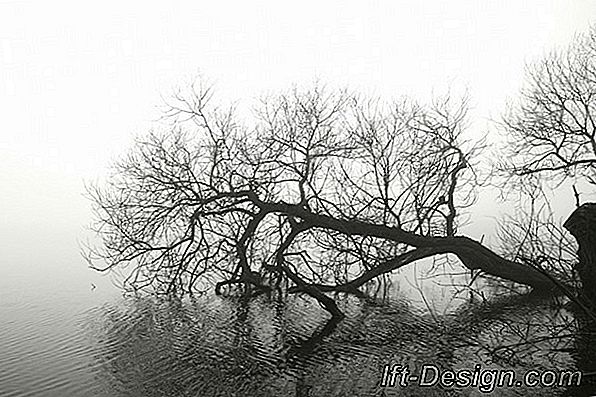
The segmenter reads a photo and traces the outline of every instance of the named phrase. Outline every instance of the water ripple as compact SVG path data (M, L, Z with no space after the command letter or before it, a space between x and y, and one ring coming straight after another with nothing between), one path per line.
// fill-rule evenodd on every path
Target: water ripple
M367 396L380 395L380 373L385 364L406 362L415 367L430 360L449 367L471 353L453 348L453 335L445 334L449 329L458 334L464 328L481 334L486 331L469 325L491 317L478 310L475 315L444 317L444 324L437 324L433 318L411 307L407 302L396 300L382 304L349 296L339 297L338 302L348 317L338 324L330 323L328 314L310 299L293 296L283 303L262 298L250 300L236 297L210 296L184 300L144 298L126 298L82 310L80 306L13 302L2 307L0 329L0 396L303 396Z

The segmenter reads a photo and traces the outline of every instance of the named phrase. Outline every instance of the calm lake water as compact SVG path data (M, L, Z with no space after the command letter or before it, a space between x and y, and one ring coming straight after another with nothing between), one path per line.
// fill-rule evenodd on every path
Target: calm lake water
M7 269L0 283L0 396L434 396L483 396L478 387L450 388L383 387L381 378L385 365L408 365L412 372L428 362L442 369L473 369L477 363L484 368L512 368L519 373L532 368L573 369L575 360L568 343L556 352L552 341L521 345L515 351L504 349L490 352L498 346L519 342L521 332L527 337L548 335L554 325L570 314L547 299L524 296L494 299L492 305L482 304L477 298L472 304L467 293L454 296L453 289L430 280L417 287L403 281L403 275L397 275L386 299L369 299L343 295L336 298L348 317L336 325L328 322L329 315L308 297L292 296L282 301L256 298L204 296L179 300L148 297L123 297L106 279L100 280L81 266L61 270L30 272L37 267ZM494 389L493 395L562 395L563 387ZM424 300L418 287L426 293Z

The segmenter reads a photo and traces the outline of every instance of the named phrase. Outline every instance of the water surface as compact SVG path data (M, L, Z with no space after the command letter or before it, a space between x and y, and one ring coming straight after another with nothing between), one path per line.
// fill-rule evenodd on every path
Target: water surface
M105 280L94 279L84 270L53 273L53 277L32 277L21 269L2 281L0 296L0 396L305 396L482 395L477 388L458 389L381 387L381 376L384 365L400 364L415 369L428 362L446 369L469 368L478 363L490 368L514 368L518 371L538 367L573 367L573 359L566 351L554 354L542 344L527 344L513 353L490 351L497 346L518 341L516 332L523 328L533 336L540 336L546 323L565 314L548 299L521 295L492 299L490 304L459 294L439 283L429 282L412 286L396 276L392 288L375 299L338 294L337 301L348 317L337 324L329 321L329 314L308 297L294 296L278 299L207 295L193 298L168 299L149 296L123 297ZM558 395L564 389L511 389L495 390L494 395Z

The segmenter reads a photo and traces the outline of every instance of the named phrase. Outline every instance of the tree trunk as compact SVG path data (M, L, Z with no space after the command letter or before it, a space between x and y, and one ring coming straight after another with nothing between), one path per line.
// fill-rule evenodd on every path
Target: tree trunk
M581 299L592 312L596 307L596 203L586 203L577 208L569 217L563 226L574 236L579 245L578 253L580 262L575 266L581 282ZM579 331L575 341L576 349L576 360L578 369L584 374L581 387L568 390L568 395L591 395L596 392L596 322L592 316L580 313L578 317Z
M576 267L582 285L581 290L582 297L586 300L588 305L593 308L596 307L596 203L586 203L577 208L569 217L563 225L575 238L579 245L578 256L579 254L579 262Z
M489 275L527 285L540 290L554 290L558 287L548 276L536 269L524 264L505 259L477 241L465 236L438 237L421 235L403 230L399 228L353 220L340 219L325 215L315 213L298 205L283 203L266 203L259 200L255 197L253 202L260 207L262 211L272 213L277 212L301 219L310 227L315 227L337 231L346 235L352 235L371 236L403 243L421 249L429 250L427 256L431 256L441 253L452 253L460 259L463 265L470 269L479 269ZM395 269L388 264L388 271ZM386 269L378 274L386 273ZM395 264L401 266L401 262ZM422 251L417 251L418 255Z

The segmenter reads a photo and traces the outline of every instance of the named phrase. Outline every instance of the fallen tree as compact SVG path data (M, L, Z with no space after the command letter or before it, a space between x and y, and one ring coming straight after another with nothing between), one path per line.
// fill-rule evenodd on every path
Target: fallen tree
M204 280L215 280L217 294L236 286L265 293L291 282L290 292L307 292L337 317L342 315L336 304L325 292L352 292L379 276L422 259L453 254L465 266L495 277L546 290L555 288L552 279L534 267L504 258L474 239L456 234L461 210L473 203L477 177L472 165L479 147L463 140L466 112L465 100L454 106L449 97L426 107L407 101L389 105L378 102L363 102L343 92L328 94L316 89L278 97L264 104L259 123L253 130L244 130L231 113L207 113L208 90L193 91L190 97L180 97L169 113L178 120L172 130L140 139L130 155L115 165L115 172L105 188L93 187L89 190L96 204L97 228L104 240L102 248L94 251L91 260L104 259L108 269L134 262L125 286L132 289L152 288L161 293L192 292L205 286Z
M269 292L288 286L290 291L308 293L337 317L342 313L327 292L355 292L364 284L413 262L429 258L457 258L462 265L487 275L548 291L556 290L574 298L572 287L539 265L545 261L533 258L499 254L478 241L457 233L466 209L474 203L480 180L477 159L484 141L466 139L467 99L456 101L447 96L425 106L406 99L392 103L360 98L344 91L332 92L318 87L263 99L249 128L232 109L222 110L211 105L211 90L198 83L175 95L166 113L166 123L138 141L129 154L114 165L113 173L105 183L89 187L96 216L95 227L103 243L87 251L90 264L100 270L127 268L125 287L134 290L150 288L159 293L190 293L203 290L214 283L217 294L238 287L246 291ZM581 38L582 50L573 52L578 58L554 59L536 69L519 111L509 115L506 131L517 140L510 143L512 160L501 167L521 185L546 173L575 173L592 183L596 152L594 141L594 99L586 93L594 92L593 66L594 34ZM531 233L525 230L519 252ZM592 272L579 274L592 280Z

